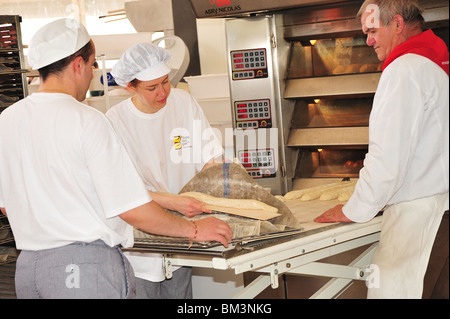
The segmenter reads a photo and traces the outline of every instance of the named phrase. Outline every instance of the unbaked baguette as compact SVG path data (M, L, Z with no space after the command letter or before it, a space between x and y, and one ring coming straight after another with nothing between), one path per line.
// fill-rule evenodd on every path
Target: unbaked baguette
M237 199L221 198L212 196L204 193L196 192L187 192L179 195L183 196L187 196L192 197L206 204L217 206L233 208L242 209L254 209L263 210L270 213L277 213L278 209L262 202L257 200L249 199Z
M334 187L322 193L319 199L322 200L331 200L339 198L340 195L346 193L352 193L355 187L356 183L357 182L342 182L346 184Z
M300 199L301 199L304 194L308 193L312 193L316 191L322 191L330 187L339 185L343 182L336 182L331 184L321 185L305 189L298 190L294 190L289 192L284 195L285 199L289 200Z
M348 201L352 195L354 193L352 192L347 192L340 194L338 198L338 201Z

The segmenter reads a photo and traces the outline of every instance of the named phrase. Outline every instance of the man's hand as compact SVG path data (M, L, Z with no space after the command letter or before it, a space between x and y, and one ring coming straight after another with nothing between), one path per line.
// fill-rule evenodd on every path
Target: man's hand
M223 246L228 247L228 243L231 242L233 235L232 231L228 224L214 217L207 217L195 221L197 228L197 235L195 241L199 242L206 241L216 241L220 242Z
M343 206L344 205L340 204L328 210L318 217L314 219L315 222L320 223L325 223L344 222L353 222L353 221L349 219L343 214L342 209Z
M0 209L1 213L2 213L6 216L7 216L5 208L1 207Z
M187 238L196 241L217 241L227 247L232 238L232 230L228 224L214 217L207 217L199 220L194 223L180 216L172 214L166 211L158 204L154 201L152 201L132 209L119 215L127 223L145 232L152 234L172 237Z

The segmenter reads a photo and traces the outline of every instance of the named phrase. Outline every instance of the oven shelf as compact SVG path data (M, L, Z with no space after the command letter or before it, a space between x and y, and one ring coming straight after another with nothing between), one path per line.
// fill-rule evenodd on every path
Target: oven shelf
M380 71L376 73L355 74L345 75L331 76L308 78L292 79L287 81L284 97L288 99L291 98L310 98L337 97L357 97L374 95L376 91L381 74Z
M290 133L287 144L288 147L312 147L335 146L345 146L368 145L369 139L369 131L368 127L333 127L331 128L315 128L293 129Z

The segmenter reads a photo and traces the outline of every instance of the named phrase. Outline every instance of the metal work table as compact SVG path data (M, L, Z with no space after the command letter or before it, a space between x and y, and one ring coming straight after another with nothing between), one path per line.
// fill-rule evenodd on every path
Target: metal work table
M166 277L171 279L173 266L188 266L221 270L233 269L236 274L240 274L251 271L262 274L233 298L245 299L254 298L267 287L277 288L279 284L279 275L288 274L328 277L332 278L328 283L314 294L311 298L333 298L341 292L354 280L370 280L371 271L370 262L380 235L382 216L378 216L365 224L351 223L319 224L313 222L313 219L328 208L332 207L337 203L316 201L312 203L287 203L297 218L303 222L304 228L299 232L287 233L287 236L278 238L262 238L255 240L241 240L233 243L227 248L221 246L183 248L154 245L137 245L131 250L146 252L159 252L164 254ZM348 265L340 265L317 262L322 259L366 245L371 246Z

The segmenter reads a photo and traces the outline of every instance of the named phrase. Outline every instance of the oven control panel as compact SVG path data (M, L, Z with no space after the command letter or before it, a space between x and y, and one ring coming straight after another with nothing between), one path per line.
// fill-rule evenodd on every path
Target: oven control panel
M254 178L261 178L276 177L275 157L274 159L275 154L273 149L269 148L267 149L246 150L238 152L238 158L250 176Z
M266 49L253 49L249 50L245 50L233 51L231 53L232 79L236 81L241 80L246 80L264 78L268 78L267 54Z
M270 99L263 99L259 100L254 100L238 101L234 103L234 107L236 123L236 129L249 129L268 128L272 128L272 119L271 110Z

